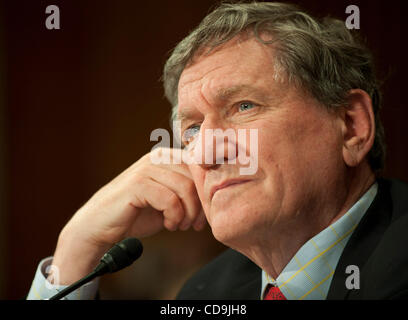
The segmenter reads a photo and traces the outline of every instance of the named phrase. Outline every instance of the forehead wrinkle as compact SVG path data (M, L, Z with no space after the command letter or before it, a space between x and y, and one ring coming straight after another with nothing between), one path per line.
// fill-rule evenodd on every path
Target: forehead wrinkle
M263 88L257 88L248 83L238 84L231 83L228 85L224 83L225 87L220 87L224 84L219 82L220 88L216 88L217 78L211 78L211 74L219 69L226 67L225 63L219 64L222 59L218 56L223 50L206 55L200 55L196 56L194 61L184 69L181 75L178 88L179 96L183 91L185 95L194 83L199 83L199 92L196 91L196 95L202 102L208 106L230 100L236 95L244 93L249 93L252 95L256 95L259 100L270 96L272 87L265 92ZM179 99L179 112L176 113L176 119L182 121L188 120L195 117L199 109L195 106L190 106L186 103L180 106L181 99ZM222 48L229 51L238 45L235 41L230 47ZM250 73L257 73L251 67ZM239 43L239 47L242 47L243 43ZM265 51L261 54L265 57ZM270 58L269 51L267 57ZM231 80L235 82L233 78Z
M189 120L195 117L195 114L200 113L202 113L199 109L198 107L186 107L182 109L184 109L177 113L177 120L184 121ZM211 105L204 93L204 91L208 91L205 89L210 86L209 85L208 81L203 80L205 76L204 76L199 79L197 79L193 82L195 82L199 81L200 85L199 86L200 88L198 93L201 99L207 106L210 109ZM194 81L189 81L190 83ZM202 102L199 103L202 104Z
M187 72L189 76L185 76L184 70L182 76L184 76L183 81L180 81L178 89L179 95L182 91L186 90L186 86L191 85L194 87L195 82L200 87L199 92L200 97L209 105L208 101L205 97L203 93L203 87L207 87L206 82L204 82L204 78L210 73L218 69L223 67L221 66L217 66L213 68L204 74L199 77L193 77L189 74L196 65L191 66L189 71ZM183 110L176 112L176 120L183 121L188 120L194 117L193 115L196 111L197 108L187 106L183 108L188 110ZM178 110L180 110L180 104L178 106ZM193 89L189 91L194 91ZM180 103L180 98L178 102ZM184 79L187 78L187 80Z
M201 70L202 66L200 62L198 62L186 68L185 68L182 73L180 77L180 80L178 86L178 92L186 86L186 85L199 81L201 82L207 75L225 66L220 65L222 66L215 66L208 70L203 74L201 74L198 76L194 74L196 72L200 70Z

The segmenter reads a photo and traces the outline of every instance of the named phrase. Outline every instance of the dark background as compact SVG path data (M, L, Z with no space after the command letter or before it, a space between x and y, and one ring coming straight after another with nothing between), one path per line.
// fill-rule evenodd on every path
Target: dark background
M8 0L0 3L0 299L20 299L28 292L37 266L42 258L52 255L60 230L80 206L97 190L151 149L155 143L149 140L151 131L157 128L169 128L170 104L164 99L160 78L163 65L170 50L199 23L216 2L183 0L159 1L36 1ZM403 18L402 1L291 1L320 16L328 14L346 20L345 8L350 4L359 5L361 17L361 33L365 36L377 59L378 74L383 81L384 103L382 114L388 148L386 176L408 180L408 157L405 122L408 114L402 95L401 83L405 82L406 64L400 57L405 56L402 45L406 22ZM117 274L104 277L101 281L101 298L122 299L171 299L189 275L224 248L213 239L208 228L201 232L164 232L144 240L145 253L141 259L131 267ZM47 30L45 26L45 8L51 4L59 6L61 17L61 30Z

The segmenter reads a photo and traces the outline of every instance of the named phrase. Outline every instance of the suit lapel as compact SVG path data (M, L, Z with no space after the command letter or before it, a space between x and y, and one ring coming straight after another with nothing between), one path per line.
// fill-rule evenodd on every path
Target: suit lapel
M360 273L360 278L364 278L363 270L365 263L381 238L390 221L390 214L392 209L391 198L389 190L389 182L379 178L378 183L378 192L373 202L362 219L350 238L341 256L336 268L330 287L327 298L329 300L338 300L358 298L358 290L351 291L346 288L346 278L350 275L345 273L347 266L352 265L358 266Z
M242 255L243 258L245 259L240 267L240 273L235 276L240 278L239 284L231 285L229 286L233 292L231 292L226 296L230 296L233 299L240 299L259 300L260 298L262 282L262 271L259 267L246 257Z
M236 292L233 294L239 299L258 300L260 299L261 291L261 271L259 270L252 278L251 280L241 286L236 288Z

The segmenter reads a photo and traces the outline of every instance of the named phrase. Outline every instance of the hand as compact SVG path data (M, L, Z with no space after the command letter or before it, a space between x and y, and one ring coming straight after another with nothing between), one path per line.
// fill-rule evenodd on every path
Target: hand
M84 206L77 211L61 232L52 263L60 269L60 284L69 284L81 278L93 270L104 253L115 243L126 237L143 237L153 235L165 228L171 231L179 229L186 230L192 226L196 230L201 230L205 225L206 221L196 189L189 170L186 164L153 164L150 159L151 154L147 154L140 159L109 183L98 191ZM178 155L171 149L160 148L152 151L158 153L162 152L169 153L172 158Z

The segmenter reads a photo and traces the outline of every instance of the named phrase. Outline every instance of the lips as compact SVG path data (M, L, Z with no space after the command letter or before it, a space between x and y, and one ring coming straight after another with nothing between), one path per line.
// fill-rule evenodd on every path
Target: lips
M228 187L233 185L242 184L250 181L251 180L243 179L229 179L231 180L227 180L218 185L212 187L211 189L210 198L212 199L215 193L220 190Z

